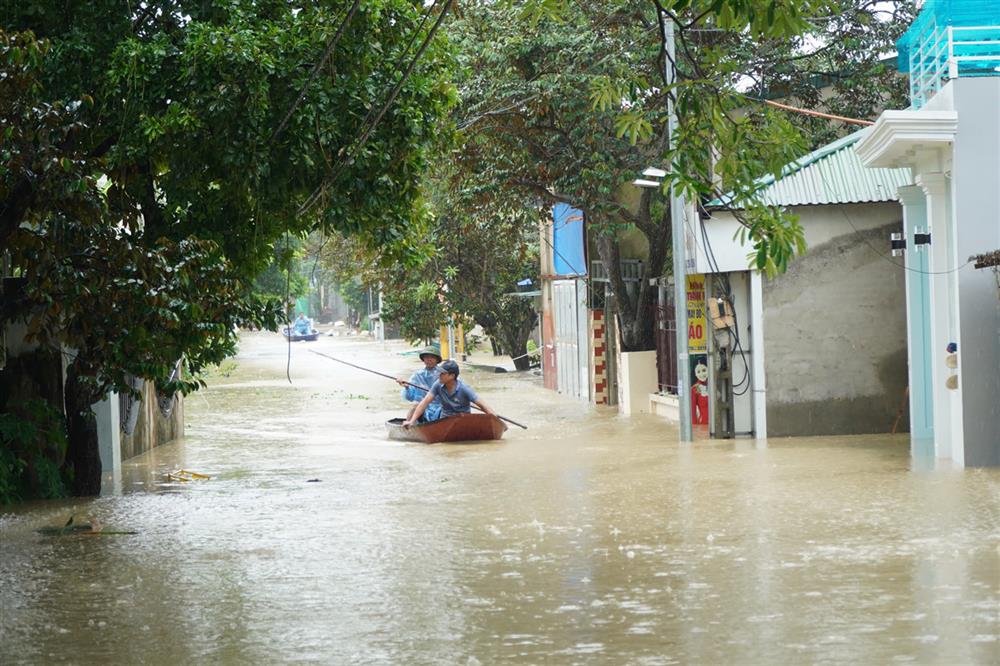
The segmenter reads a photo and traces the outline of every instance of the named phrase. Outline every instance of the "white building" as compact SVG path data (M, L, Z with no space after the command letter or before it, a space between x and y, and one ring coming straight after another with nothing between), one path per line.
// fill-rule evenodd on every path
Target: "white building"
M911 412L926 414L922 429L914 432L914 453L952 461L957 466L1000 465L1000 282L995 268L975 268L975 257L1000 249L1000 3L971 0L928 0L900 43L901 63L911 76L911 109L884 112L855 148L867 167L907 168L912 172L914 186L899 188L904 211L907 322L908 326Z
M741 226L737 215L720 204L687 225L689 272L705 275L707 348L709 431L716 437L751 435L757 437L863 434L907 431L906 326L902 261L889 257L889 236L902 225L902 210L896 198L896 188L909 182L909 172L898 169L865 170L853 150L860 131L826 146L786 166L780 178L763 178L760 199L798 216L809 251L794 259L786 272L770 279L747 267L751 246L736 239ZM733 316L713 326L712 309L724 313L731 307Z

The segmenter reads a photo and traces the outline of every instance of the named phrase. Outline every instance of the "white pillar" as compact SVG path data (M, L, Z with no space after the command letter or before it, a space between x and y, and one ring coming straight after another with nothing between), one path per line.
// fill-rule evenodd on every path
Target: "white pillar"
M956 258L950 200L950 184L948 178L941 172L926 172L917 174L916 181L927 196L927 217L931 239L929 251L931 330L931 369L934 418L935 451L937 458L950 458L960 466L964 465L961 402L961 386L960 373L958 388L953 390L946 387L946 382L952 371L945 366L946 349L949 342L958 341L958 322L957 311L958 297L956 269L959 265Z
M751 359L752 369L752 395L753 425L756 441L763 442L767 437L766 397L763 307L762 277L759 271L751 270L750 275L751 345L752 353Z
M92 410L95 415L98 434L99 453L102 470L102 494L121 494L121 460L120 417L119 396L115 393L111 393L102 401L92 406Z
M905 242L905 283L907 323L907 345L911 455L918 458L934 458L933 385L931 378L932 350L929 337L933 318L929 306L929 248L925 246L915 246L913 240L915 230L923 231L928 228L926 198L922 188L912 185L900 186L897 191L904 212L903 235Z

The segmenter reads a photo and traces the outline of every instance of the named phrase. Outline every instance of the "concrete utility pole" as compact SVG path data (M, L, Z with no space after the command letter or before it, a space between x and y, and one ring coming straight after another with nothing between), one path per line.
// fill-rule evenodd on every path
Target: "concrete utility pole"
M692 424L688 338L688 322L686 280L685 213L686 202L674 184L671 188L670 206L672 234L677 364L677 381L679 416L679 438L682 443L693 441ZM674 27L667 14L662 14L661 19L664 30L664 75L669 86L676 80ZM677 123L674 89L667 92L668 115L668 132L671 150L676 139ZM676 166L676 160L672 161L671 170Z

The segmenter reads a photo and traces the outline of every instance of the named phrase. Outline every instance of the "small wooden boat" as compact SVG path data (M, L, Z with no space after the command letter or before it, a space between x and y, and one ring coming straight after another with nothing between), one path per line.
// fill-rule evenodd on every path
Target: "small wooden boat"
M453 416L426 423L404 428L402 418L389 419L386 424L389 438L393 440L428 443L451 442L467 442L499 440L507 429L506 424L495 416L475 413Z
M316 328L312 328L310 333L306 334L297 333L288 327L284 327L282 330L283 335L290 341L315 341L318 339L319 333Z

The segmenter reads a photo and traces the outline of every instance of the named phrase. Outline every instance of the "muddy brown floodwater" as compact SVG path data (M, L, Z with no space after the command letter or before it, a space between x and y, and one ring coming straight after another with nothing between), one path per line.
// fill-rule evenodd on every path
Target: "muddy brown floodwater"
M399 354L404 345L331 337L292 346L291 385L285 378L285 345L276 334L246 335L236 369L186 401L187 437L125 463L118 492L95 500L29 503L0 516L0 663L162 664L315 662L325 664L767 664L854 663L998 664L1000 654L1000 470L917 470L908 457L906 436L771 440L765 448L745 439L678 445L675 427L653 417L627 419L542 389L537 379L469 370L462 375L494 409L530 427L510 430L500 444L422 446L386 441L382 423L403 410L395 384L306 352L315 349L392 374L408 375L419 363ZM135 535L45 537L34 530L63 522L70 513L96 516L107 529L135 531ZM210 480L169 481L166 474L179 468L209 474Z

